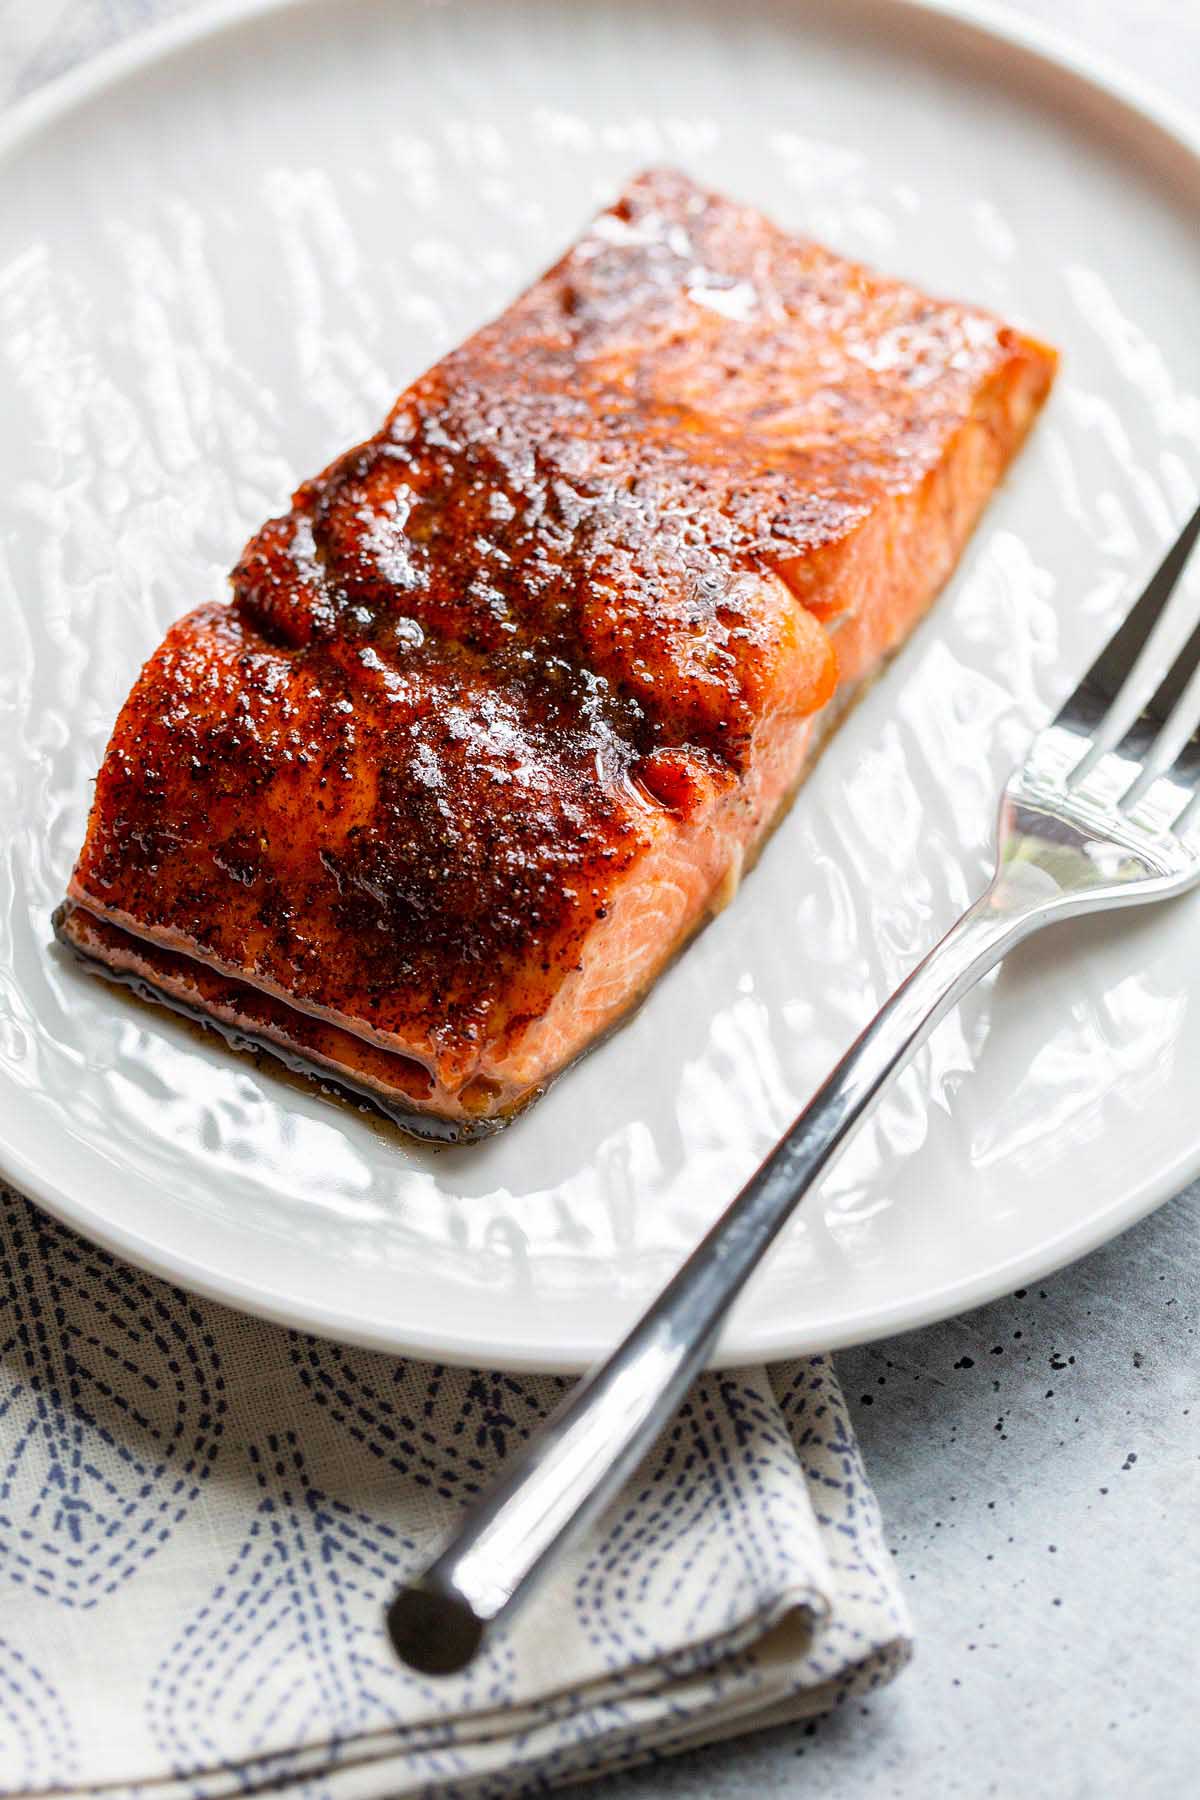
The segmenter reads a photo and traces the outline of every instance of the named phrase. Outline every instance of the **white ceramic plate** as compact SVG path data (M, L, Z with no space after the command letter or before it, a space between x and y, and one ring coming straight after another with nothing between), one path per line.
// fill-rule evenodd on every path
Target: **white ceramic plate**
M740 0L327 5L236 7L141 41L13 114L0 147L0 691L0 1141L11 1178L88 1236L186 1285L281 1321L388 1349L511 1367L578 1368L612 1342L766 1150L888 989L982 883L1001 777L1119 614L1192 500L1200 468L1200 164L1185 127L983 18L878 0ZM638 1017L497 1141L464 1151L428 1152L90 979L50 947L49 918L82 835L92 776L130 678L172 617L217 591L248 532L309 472L373 427L398 387L532 278L628 172L667 159L856 256L998 309L1061 345L1065 367L1049 412L934 616L840 735L736 902L669 973ZM1035 942L940 1030L779 1248L728 1326L719 1359L733 1363L845 1344L950 1314L1053 1269L1127 1225L1200 1168L1200 899Z

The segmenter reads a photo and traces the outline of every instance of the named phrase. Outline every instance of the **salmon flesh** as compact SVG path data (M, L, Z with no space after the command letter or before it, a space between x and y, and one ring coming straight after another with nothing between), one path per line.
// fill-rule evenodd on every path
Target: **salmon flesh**
M139 675L106 751L83 848L56 923L61 938L106 973L371 1100L416 1132L458 1139L494 1130L630 1009L688 937L728 897L846 699L876 672L930 606L1052 383L1055 354L981 309L938 300L851 262L672 172L644 173L534 287L405 390L377 435L332 463L250 542L232 576L232 599L203 605L175 624Z

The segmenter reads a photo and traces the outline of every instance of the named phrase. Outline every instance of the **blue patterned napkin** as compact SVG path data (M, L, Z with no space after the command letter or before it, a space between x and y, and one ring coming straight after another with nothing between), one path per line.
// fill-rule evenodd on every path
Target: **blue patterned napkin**
M210 1797L263 1788L319 1800L513 1795L829 1707L894 1675L909 1654L909 1627L836 1379L826 1359L707 1378L582 1550L475 1667L460 1677L428 1682L397 1667L381 1626L385 1600L562 1392L563 1382L395 1361L270 1327L212 1306L111 1259L0 1188L0 1767L3 1792Z

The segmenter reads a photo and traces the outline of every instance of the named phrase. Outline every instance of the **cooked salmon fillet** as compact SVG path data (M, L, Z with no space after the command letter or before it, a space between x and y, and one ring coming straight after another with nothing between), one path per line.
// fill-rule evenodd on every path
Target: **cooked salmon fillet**
M232 600L203 605L176 624L146 665L120 715L101 769L86 837L57 926L63 939L113 975L254 1042L282 1050L423 1131L470 1137L501 1123L629 1010L696 927L728 897L846 699L877 671L929 606L1051 385L1055 355L990 315L871 272L667 171L643 174L529 292L405 390L378 434L329 466L250 542L234 572Z

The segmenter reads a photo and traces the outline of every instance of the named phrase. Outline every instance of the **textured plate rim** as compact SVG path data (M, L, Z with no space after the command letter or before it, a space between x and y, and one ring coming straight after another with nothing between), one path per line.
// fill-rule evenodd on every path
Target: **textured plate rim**
M115 1255L194 1293L274 1323L388 1354L500 1368L518 1373L580 1372L592 1363L600 1346L568 1347L551 1356L541 1340L508 1338L500 1344L465 1343L460 1335L411 1329L398 1320L395 1331L371 1330L342 1309L309 1302L302 1307L269 1288L150 1241L48 1180L22 1153L0 1136L0 1175L51 1215ZM802 1327L741 1328L736 1338L723 1337L709 1361L713 1368L733 1368L827 1350L841 1349L940 1322L1054 1273L1136 1224L1200 1173L1200 1138L1152 1178L1128 1188L1084 1221L1023 1253L887 1306L846 1314L815 1343L806 1339ZM1200 177L1200 123L1184 106L1058 31L985 0L855 0L861 8L965 28L984 45L1033 60L1049 74L1124 110L1140 129L1152 128L1185 154ZM91 99L177 54L255 20L324 3L328 0L213 0L212 4L140 32L13 104L0 121L0 161Z

